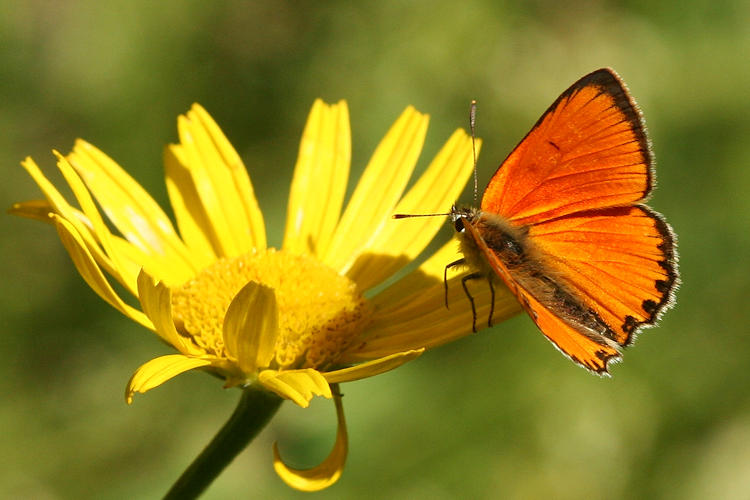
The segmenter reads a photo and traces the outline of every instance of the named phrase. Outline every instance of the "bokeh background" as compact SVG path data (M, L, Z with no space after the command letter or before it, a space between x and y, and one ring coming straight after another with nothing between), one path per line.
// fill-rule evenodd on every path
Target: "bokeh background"
M56 2L0 2L0 206L41 196L18 162L30 154L51 174L55 169L51 148L68 151L78 136L108 152L166 206L161 159L163 145L176 140L176 116L198 101L217 119L249 167L273 244L280 244L288 186L304 121L314 98L348 100L353 126L353 164L358 173L391 123L408 103L433 116L421 168L456 127L466 127L469 100L479 100L478 133L485 141L479 164L480 186L557 95L582 74L611 65L624 77L646 116L657 159L658 186L650 205L667 216L679 236L682 279L677 305L656 328L644 333L607 380L591 376L559 355L524 315L435 351L392 373L343 386L351 441L347 469L338 484L313 498L750 498L750 316L747 303L750 292L750 3L740 0L531 2L453 1L380 2L186 1ZM166 349L150 333L127 320L95 296L79 278L52 227L4 215L0 220L2 355L0 366L0 498L155 498L161 496L234 409L239 394L200 373L183 375L125 406L124 385L137 366ZM336 433L333 405L321 399L304 411L287 403L267 429L216 481L204 498L304 498L277 479L271 467L271 443L278 439L285 457L301 466L314 465L326 456Z

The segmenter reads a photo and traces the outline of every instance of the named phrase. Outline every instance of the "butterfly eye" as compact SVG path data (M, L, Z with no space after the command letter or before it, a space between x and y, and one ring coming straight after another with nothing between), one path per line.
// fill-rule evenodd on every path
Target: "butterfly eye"
M458 232L464 232L464 226L463 217L457 217L454 222L455 230Z

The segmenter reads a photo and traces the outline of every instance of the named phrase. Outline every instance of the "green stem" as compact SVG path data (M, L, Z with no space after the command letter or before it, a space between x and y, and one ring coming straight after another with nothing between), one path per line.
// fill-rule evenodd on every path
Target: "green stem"
M165 496L165 500L176 499L193 499L198 497L218 476L223 470L252 440L265 426L278 409L283 399L273 393L250 385L244 391L236 409L224 426L203 451L185 471Z

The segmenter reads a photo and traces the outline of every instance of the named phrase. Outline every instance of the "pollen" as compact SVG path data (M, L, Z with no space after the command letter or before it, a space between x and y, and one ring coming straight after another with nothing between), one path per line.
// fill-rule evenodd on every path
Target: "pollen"
M203 270L193 279L172 291L173 318L178 331L192 338L196 345L208 354L226 358L222 331L225 315L232 300L247 283L253 281L274 288L279 314L279 332L276 342L275 361L279 368L325 368L337 359L369 321L370 307L358 290L356 284L311 256L290 254L281 250L270 249L254 251L235 258L222 258Z

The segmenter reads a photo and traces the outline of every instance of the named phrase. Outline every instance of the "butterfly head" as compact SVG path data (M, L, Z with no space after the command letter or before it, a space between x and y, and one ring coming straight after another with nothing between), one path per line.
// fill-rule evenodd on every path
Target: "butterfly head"
M455 230L459 233L465 233L465 224L467 220L471 223L476 220L479 214L478 210L472 207L457 207L454 203L449 213L450 218L454 225Z

